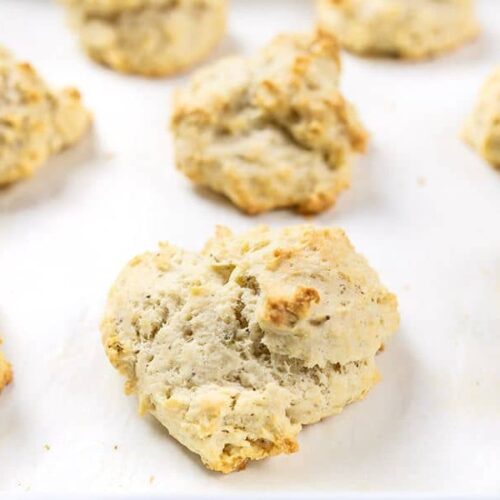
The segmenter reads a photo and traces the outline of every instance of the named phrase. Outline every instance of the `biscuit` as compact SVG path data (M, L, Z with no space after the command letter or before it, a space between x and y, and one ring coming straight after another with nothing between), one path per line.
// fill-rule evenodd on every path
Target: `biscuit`
M4 356L0 350L0 393L5 386L9 384L12 380L12 371L10 363L8 363ZM1 345L1 339L0 342Z
M59 0L68 7L71 21L79 35L82 46L91 58L117 71L148 76L164 76L179 72L203 60L222 38L225 32L226 14L226 0Z
M60 91L51 91L29 63L17 62L4 50L0 48L0 186L5 185L30 176L53 155L76 142L88 128L91 120L90 115L83 107L79 92L73 88L67 88Z
M154 415L180 443L199 455L207 468L226 473L244 468L248 461L298 450L297 435L303 426L341 412L344 406L362 398L379 379L375 355L398 326L397 299L382 286L377 275L354 249L342 230L317 228L306 225L276 230L260 227L238 236L221 227L201 253L188 252L163 242L157 251L136 257L123 270L111 290L101 329L106 353L112 364L127 378L126 392L138 394L140 411Z
M470 145L488 162L495 168L500 169L500 68L499 66L487 80L482 89L477 103L475 109L468 119L463 131L463 139Z
M189 84L175 93L172 126L177 168L194 182L224 195L243 211L253 214L284 207L294 207L304 213L317 213L334 204L339 193L348 187L350 179L350 164L353 153L364 151L367 135L353 108L340 93L338 83L340 69L338 45L333 37L319 33L304 35L280 35L252 58L233 57L224 59L197 72Z
M360 55L395 57L407 59L420 59L432 57L455 48L474 38L478 34L479 29L474 10L474 0L317 0L318 23L320 28L338 37L343 47Z

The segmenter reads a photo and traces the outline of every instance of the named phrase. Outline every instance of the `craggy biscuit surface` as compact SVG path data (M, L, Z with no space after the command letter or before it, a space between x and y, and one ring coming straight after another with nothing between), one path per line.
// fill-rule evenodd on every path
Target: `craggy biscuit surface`
M466 142L476 149L481 156L495 168L500 169L500 66L491 75L487 80L482 89L477 103L475 109L468 119L463 132L463 136Z
M0 393L5 386L9 384L12 380L12 371L10 363L8 363L4 356L0 350ZM0 342L1 345L1 339Z
M309 35L280 35L252 58L230 57L198 71L187 86L176 93L172 120L177 168L196 183L223 194L242 210L252 214L283 207L295 207L306 214L320 212L333 204L340 192L350 185L350 156L365 149L366 134L353 108L343 97L338 87L340 69L338 47L334 37L317 33Z
M337 36L343 46L347 49L360 54L367 55L397 57L409 59L418 59L431 57L450 50L474 38L479 30L474 10L474 0L317 0L318 21L320 28Z
M0 48L0 186L7 184L32 175L50 156L75 143L89 127L90 115L82 105L79 92L74 87L55 92L49 89L30 64L16 61L4 50Z
M90 57L103 64L121 72L141 74L147 76L164 76L181 71L202 60L215 46L225 33L226 13L227 0L59 0L67 5L72 23L79 34L82 45Z
M364 258L358 255L341 229L321 229L305 225L276 230L260 227L238 236L221 227L201 253L188 252L166 243L161 244L157 252L137 256L125 267L112 288L102 326L103 342L110 361L127 378L126 389L139 395L141 412L150 412L166 427L172 436L201 457L207 468L226 473L243 468L248 461L297 450L297 435L303 426L340 412L344 406L362 398L379 379L374 357L389 336L398 328L397 298L386 290Z

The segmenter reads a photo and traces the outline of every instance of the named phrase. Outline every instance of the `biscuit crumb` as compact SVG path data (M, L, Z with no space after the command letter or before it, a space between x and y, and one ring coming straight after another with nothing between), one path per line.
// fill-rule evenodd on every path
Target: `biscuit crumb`
M60 0L67 8L71 23L77 32L84 49L92 59L117 71L152 77L166 76L182 71L204 59L217 45L225 33L227 0L93 0Z
M101 329L105 350L110 361L126 378L126 390L137 394L141 411L157 418L175 439L197 454L209 469L226 473L243 469L249 461L297 451L297 436L303 426L341 412L345 406L362 398L380 378L375 358L399 325L397 299L381 284L377 275L355 250L342 230L303 225L277 229L260 226L240 235L220 229L200 253L189 252L163 242L156 253L146 253L126 266L111 289ZM191 288L201 282L206 293L193 295ZM279 257L280 265L267 266Z
M478 152L480 156L495 168L500 170L500 65L487 79L482 88L474 110L467 121L463 131L463 139Z
M32 175L53 155L76 143L90 126L91 118L90 114L83 106L79 92L71 87L58 91L51 90L30 65L17 62L6 50L0 49L0 186L9 184Z
M360 55L398 58L418 60L432 57L451 50L475 38L479 32L479 26L475 12L474 0L375 0L316 0L318 22L321 29L338 37L344 48Z
M13 378L13 374L11 365L5 358L2 352L0 350L0 394L7 385L11 383ZM0 346L2 342L0 338Z
M240 209L251 215L281 208L293 208L303 214L319 213L334 205L339 195L350 186L352 160L356 153L364 153L368 136L353 106L343 97L339 87L340 64L338 44L334 38L321 32L307 34L284 34L276 37L252 57L232 57L223 59L196 72L188 85L175 92L173 106L172 127L177 168L193 182L223 194Z

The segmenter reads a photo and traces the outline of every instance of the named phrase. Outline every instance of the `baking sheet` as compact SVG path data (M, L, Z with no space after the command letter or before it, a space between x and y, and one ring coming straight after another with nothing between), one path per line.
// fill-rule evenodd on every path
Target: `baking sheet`
M78 85L95 116L94 132L75 148L53 159L35 178L0 193L0 330L15 371L15 382L0 396L0 491L168 493L267 492L372 492L409 491L500 493L500 176L458 140L458 132L486 76L500 59L500 1L480 1L483 35L474 43L449 56L430 62L411 64L344 57L343 89L356 105L372 136L369 152L355 166L352 189L342 197L336 208L314 219L320 225L340 225L379 272L384 283L399 296L402 321L401 330L378 359L384 379L363 402L350 406L343 414L305 429L300 436L301 452L252 464L244 471L227 477L206 471L195 456L184 450L151 418L138 418L135 398L123 395L121 377L111 368L100 345L98 325L108 287L126 260L164 240L198 250L219 223L241 231L261 222L279 226L305 221L287 210L250 218L215 196L194 189L173 167L171 141L167 131L170 91L187 77L153 81L121 76L93 64L81 54L59 8L45 0L0 0L0 42L36 65L50 83ZM214 57L236 52L252 52L279 31L307 29L314 20L310 0L233 0L229 34Z

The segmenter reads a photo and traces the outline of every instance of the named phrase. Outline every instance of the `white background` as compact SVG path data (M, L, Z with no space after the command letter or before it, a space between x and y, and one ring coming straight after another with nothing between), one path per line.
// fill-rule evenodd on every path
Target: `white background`
M122 378L111 368L101 348L98 324L108 288L126 260L164 240L198 250L218 223L242 230L260 222L279 226L305 221L288 210L250 218L215 196L195 190L173 167L171 139L167 130L171 90L187 77L152 81L118 75L87 60L65 24L60 8L44 0L0 0L0 42L31 63L54 85L77 84L95 115L94 132L76 147L51 160L35 178L0 192L0 325L6 353L15 367L15 382L0 396L0 491L182 492L281 491L365 491L500 492L500 174L486 165L458 139L459 130L486 76L500 60L500 1L480 1L483 35L474 43L444 58L418 64L344 57L343 87L372 134L369 152L356 163L352 189L341 197L338 207L314 219L320 225L340 225L379 272L384 283L399 296L403 324L379 360L384 379L364 401L348 408L343 414L303 430L299 453L251 464L244 472L224 476L206 471L195 456L184 450L151 418L138 418L135 398L122 395ZM234 52L250 53L280 31L308 29L314 18L311 0L233 0L228 37L212 58Z

